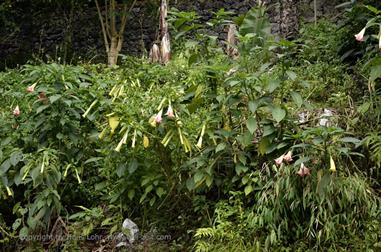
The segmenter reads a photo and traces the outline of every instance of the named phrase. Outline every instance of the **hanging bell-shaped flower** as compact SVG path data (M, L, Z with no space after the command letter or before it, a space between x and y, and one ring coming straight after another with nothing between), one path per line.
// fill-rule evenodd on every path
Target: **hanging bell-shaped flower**
M163 110L160 110L156 116L155 117L155 123L160 124L162 120L162 114Z
M17 105L13 111L13 115L16 117L18 117L21 113L19 106Z
M173 106L169 105L167 111L165 115L169 118L174 118L175 116L174 117L174 112L172 107Z
M287 161L285 162L289 163L293 161L292 155L292 153L293 152L289 151L284 155L284 159L283 157L284 161Z
M299 171L297 173L300 177L309 176L310 174L310 169L305 166L304 163L301 163L301 165Z
M27 92L30 93L34 92L35 88L37 84L38 83L34 83L33 85L27 87Z
M366 29L366 27L364 27L359 33L355 35L356 40L360 42L363 42L364 41L364 37Z
M278 166L282 164L284 159L285 154L284 156L284 154L274 160L276 165Z

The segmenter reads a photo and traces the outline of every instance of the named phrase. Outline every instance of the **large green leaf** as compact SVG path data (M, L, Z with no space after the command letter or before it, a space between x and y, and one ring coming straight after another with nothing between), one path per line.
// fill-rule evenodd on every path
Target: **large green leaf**
M279 87L281 83L280 80L274 79L270 79L272 80L269 80L267 87L268 92L271 93L277 88Z
M256 131L257 127L257 122L255 118L253 117L249 117L248 121L247 119L246 125L251 134L252 134Z
M271 26L266 16L265 9L264 7L253 7L246 15L240 27L239 32L242 36L244 36L251 33L263 38L267 38L271 33Z
M301 95L297 92L292 91L291 94L293 100L296 104L298 107L299 108L301 107L303 103L303 99Z
M259 104L258 103L257 101L249 101L248 106L249 106L249 110L253 113L255 113L257 109Z
M370 81L374 81L378 78L381 77L381 63L380 65L376 65L372 67L371 68L370 77Z
M283 109L279 107L274 107L272 110L272 115L275 121L279 123L280 122L284 119L286 115L286 111Z
M252 185L247 185L244 190L246 196L250 194L253 190L253 189Z

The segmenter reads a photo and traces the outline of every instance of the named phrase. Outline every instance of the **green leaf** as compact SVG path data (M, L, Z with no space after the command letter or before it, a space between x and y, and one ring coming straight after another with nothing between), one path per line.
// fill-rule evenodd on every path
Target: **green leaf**
M276 130L272 124L270 125L264 125L263 128L263 137L268 136L274 133Z
M281 121L285 118L286 114L286 111L279 107L274 107L272 111L272 115L275 121L279 123Z
M40 166L37 165L31 172L30 174L34 183L35 185L37 181L38 176L39 178L40 172Z
M258 102L254 101L249 101L248 106L249 106L249 110L253 113L255 113L258 107Z
M329 173L325 173L322 177L323 172L324 174L323 170L319 170L318 173L318 180L317 191L320 196L322 196L323 195L326 188L329 184L331 182L331 178Z
M216 154L217 153L220 151L224 150L226 148L226 144L225 143L222 143L218 144L215 150Z
M36 110L36 112L37 114L41 112L50 106L51 105L41 105L43 106L39 106Z
M345 143L349 143L358 144L361 142L359 139L352 137L344 137L339 140L340 141Z
M128 197L131 201L134 197L135 195L135 190L134 189L130 189L128 192Z
M262 155L266 154L267 151L270 146L270 142L268 138L267 137L263 137L260 142L258 148L258 152Z
M254 7L249 11L247 12L245 16L239 29L239 33L243 36L250 34L254 34L259 37L263 38L267 38L271 33L271 26L265 13L265 9L262 7Z
M0 169L0 175L1 175L7 172L10 167L11 167L11 163L9 159L7 159L1 164Z
M101 226L103 227L104 226L108 226L108 225L112 224L113 218L111 217L109 217L107 218L101 222Z
M110 233L111 235L117 231L119 227L119 225L117 224L115 225L110 229Z
M204 176L203 172L199 171L198 170L194 176L194 181L196 184L204 178Z
M52 105L55 101L56 101L60 99L62 96L58 94L56 95L50 96L49 99Z
M93 157L88 159L83 163L86 164L93 162L96 162L104 158L102 157Z
M366 102L362 104L357 108L357 112L361 114L365 114L369 109L371 105L371 103L370 102Z
M256 119L253 117L249 117L249 118L246 123L247 127L251 134L252 134L256 131L258 126L257 123Z
M127 164L123 163L119 165L116 171L116 173L119 178L123 176L125 173L126 169L126 165Z
M19 227L21 223L21 218L17 218L19 219L16 219L12 226L13 231L14 230L17 230Z
M253 190L253 189L252 185L247 185L244 190L246 196L250 194Z
M248 171L248 167L245 166L241 164L237 164L235 167L235 170L237 175L241 175L241 174L246 172Z
M17 165L22 159L23 155L21 151L16 151L12 153L10 157L10 161L13 166Z
M138 161L135 159L133 159L130 163L128 169L129 173L131 174L135 172L138 167Z
M246 131L241 135L237 136L236 138L240 144L244 145L242 146L247 146L252 144L253 139L253 135L248 131Z
M149 202L150 206L153 206L156 200L156 197L155 197L151 198L151 200Z
M279 87L281 83L280 80L269 80L269 82L267 88L268 92L271 93L277 88Z
M161 199L162 195L164 195L165 192L163 188L162 187L158 187L156 190L156 193Z
M149 186L145 188L145 194L147 194L153 190L153 185L152 184L150 185Z
M372 67L371 68L370 77L370 81L374 81L378 78L381 77L381 63L380 65L376 65Z
M107 184L107 181L104 181L96 184L95 185L94 187L96 191L99 191L105 188L106 188Z
M26 239L29 233L29 231L28 227L24 226L21 230L20 229L19 236L21 240Z
M365 5L366 8L372 12L377 15L380 13L381 13L381 10L379 10L376 8L370 5Z
M195 188L195 184L193 179L192 178L188 178L186 182L186 186L189 191L191 191Z
M290 79L294 81L297 77L296 73L292 71L286 71L286 73Z
M211 186L213 181L212 177L208 176L206 177L206 181L205 181L207 186L210 187Z
M296 104L298 107L299 108L301 107L303 103L303 99L301 95L297 92L292 91L291 94L293 100Z

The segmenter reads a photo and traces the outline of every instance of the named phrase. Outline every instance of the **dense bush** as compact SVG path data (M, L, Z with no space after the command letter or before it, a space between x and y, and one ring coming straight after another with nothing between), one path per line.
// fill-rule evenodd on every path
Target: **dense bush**
M315 27L306 26L299 42L279 41L269 34L263 9L254 8L240 23L238 57L234 59L227 56L214 37L200 31L191 41L176 46L180 49L166 66L148 63L146 59L126 58L119 68L107 68L101 65L68 66L54 63L25 66L1 73L0 116L0 240L7 246L54 246L68 250L90 247L90 240L50 240L43 244L31 241L20 242L19 238L34 234L97 235L105 237L119 233L123 219L128 217L136 221L143 233L170 233L172 249L186 249L192 246L199 251L216 251L223 248L233 251L290 250L302 249L367 250L380 248L380 201L376 174L379 155L378 133L363 143L364 134L356 126L368 109L351 103L351 114L346 108L346 99L360 101L359 97L350 96L359 93L345 64L338 60L337 39L344 34L331 34L337 27L325 21ZM146 249L156 241L142 241L136 249ZM368 155L366 144L371 146L371 155L376 162L364 161ZM165 243L156 249L167 251Z

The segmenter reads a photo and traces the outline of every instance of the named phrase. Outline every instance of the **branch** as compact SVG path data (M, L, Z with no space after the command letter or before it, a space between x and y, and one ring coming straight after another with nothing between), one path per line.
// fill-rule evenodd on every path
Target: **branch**
M98 0L95 0L96 5L100 21L101 22L102 32L107 54L109 51L109 44L106 31L104 23L103 18L98 2Z
M134 1L131 5L128 11L127 10L127 4L124 4L123 14L122 18L121 25L119 32L119 36L123 36L123 35L127 21L127 14L131 12L137 1L138 0L134 0Z
M111 36L115 36L116 30L116 20L115 13L116 11L115 0L111 0L110 3L110 20L111 24L110 26L111 32Z
M105 0L105 24L108 38L111 39L110 28L108 20L109 20L108 4L108 0Z

